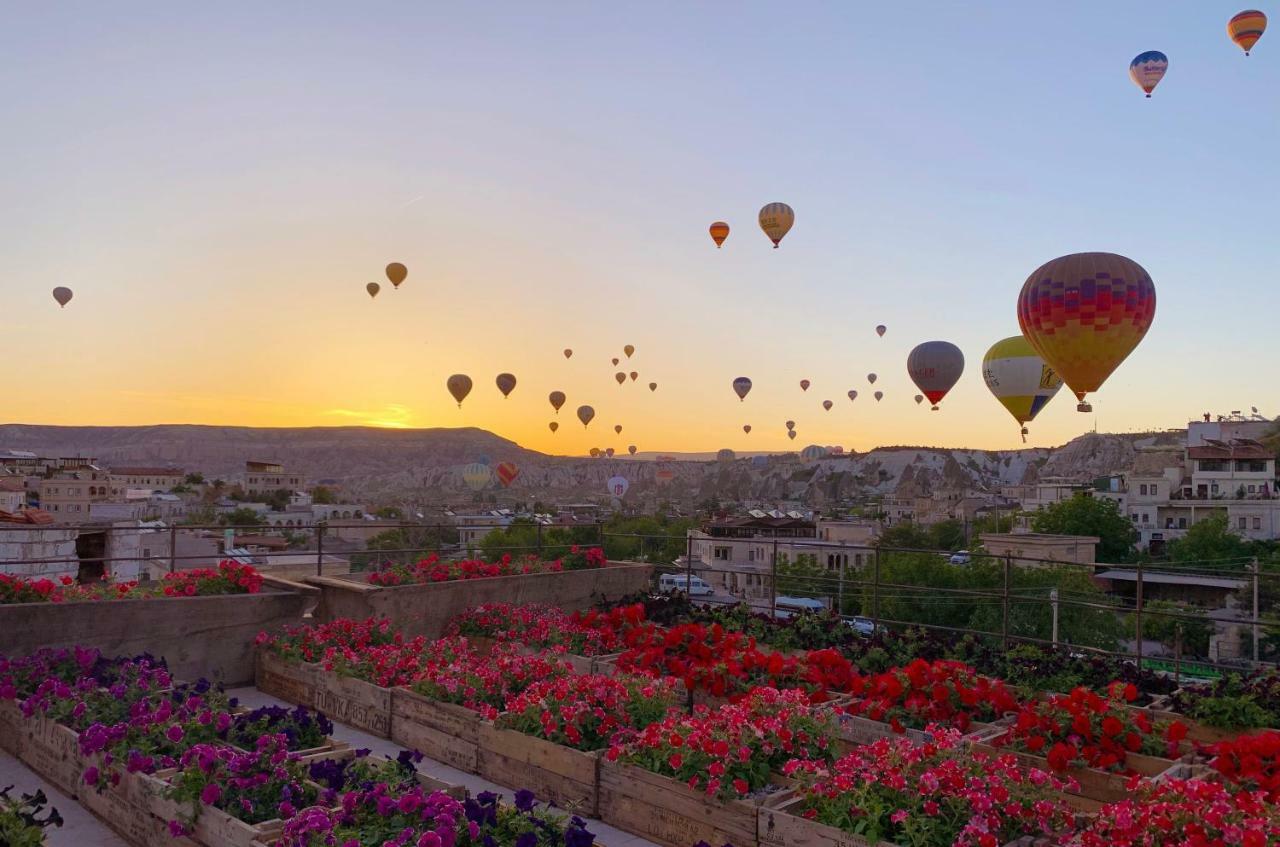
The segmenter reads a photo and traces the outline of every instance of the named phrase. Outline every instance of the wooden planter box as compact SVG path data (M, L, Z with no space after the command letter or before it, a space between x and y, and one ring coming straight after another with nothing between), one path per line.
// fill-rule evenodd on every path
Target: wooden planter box
M549 655L562 659L570 664L575 674L612 673L612 662L622 653L615 653L592 657L568 653L560 653L550 650L544 650ZM482 656L487 656L499 642L494 638L486 636L466 636L469 645ZM519 652L529 655L544 652L542 648L522 644L518 646Z
M687 847L700 841L713 845L731 844L735 847L757 847L758 802L739 800L724 802L706 796L705 792L692 790L685 784L631 765L601 759L599 766L599 818L610 825L668 847Z
M838 735L836 741L843 753L855 747L871 744L885 738L908 738L916 747L924 744L928 739L927 733L921 729L906 728L904 733L895 732L890 724L860 716L852 715L838 709L834 712L838 725ZM991 728L992 724L974 722L970 725L969 734L975 733Z
M152 814L149 790L142 775L122 772L119 784L98 790L83 785L78 794L80 804L125 841L134 847L164 847L169 844L178 847L194 847L197 842L185 837L174 838L170 833L167 822Z
M1225 729L1203 725L1184 715L1166 708L1171 698L1166 695L1155 700L1147 710L1157 719L1182 721L1188 728L1187 740L1202 744L1210 744L1234 740L1240 737L1274 730L1275 728L1266 727Z
M404 687L392 689L391 741L422 753L426 757L471 774L478 774L478 747L479 729L482 719L478 713L462 706L431 699Z
M283 826L283 821L271 820L256 824L248 824L215 807L201 803L200 811L190 833L190 838L204 847L253 847L254 842L269 843L277 838ZM142 777L142 790L149 811L167 826L169 821L183 819L189 809L163 795L168 786L164 777L173 771L168 771Z
M13 756L17 757L21 741L25 719L16 700L0 700L0 749Z
M416 778L419 785L430 792L439 791L459 800L465 800L468 796L467 787L445 781L417 771ZM355 749L348 745L343 749L335 750L317 757L341 761L355 757Z
M489 721L482 721L478 728L478 773L482 777L503 786L530 789L539 800L555 804L573 813L586 817L596 817L598 810L598 769L601 753L580 751L509 729L502 728Z
M316 676L313 708L332 720L383 738L390 738L392 718L391 703L391 689L383 688L359 679L321 671Z
M256 655L254 680L256 688L269 695L293 704L314 708L317 682L323 672L319 664L288 661L264 646L260 646Z
M82 785L82 776L85 765L84 760L80 753L77 732L44 716L33 716L22 723L17 757L25 764L59 790L71 797L75 797Z

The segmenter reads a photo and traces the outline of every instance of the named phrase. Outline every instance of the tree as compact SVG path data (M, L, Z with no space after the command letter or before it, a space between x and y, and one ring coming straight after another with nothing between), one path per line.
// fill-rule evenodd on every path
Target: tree
M219 522L225 526L242 527L251 527L261 525L263 519L258 512L250 508L242 507L220 516Z
M427 527L405 527L389 530L373 536L366 542L366 551L351 555L353 571L362 571L388 562L403 563L417 562L447 545L458 543L458 533L453 527Z
M603 526L603 547L608 558L612 560L642 561L671 563L687 552L687 532L698 525L692 518L673 518L664 514L651 516L630 517L614 516Z
M1181 656L1208 657L1210 638L1214 629L1213 623L1206 618L1203 611L1187 605L1167 600L1153 600L1144 603L1142 620L1144 641L1157 641L1173 651L1179 642L1179 629L1181 629ZM1191 617L1170 617L1169 614L1186 615Z
M1032 514L1032 528L1037 532L1054 534L1099 537L1097 556L1101 562L1115 563L1130 559L1138 535L1131 522L1122 515L1114 501L1078 494L1070 498L1059 501Z
M374 514L377 518L389 520L404 520L404 511L397 507L387 506L383 506L375 510Z
M337 499L333 490L326 486L315 486L311 491L312 502L315 504L324 505L337 504Z
M1186 565L1202 562L1213 569L1224 568L1244 570L1248 565L1248 560L1254 553L1252 544L1230 530L1226 513L1219 512L1200 520L1190 527L1182 538L1171 541L1168 546L1169 556L1174 562Z
M966 545L965 528L962 521L954 519L948 519L932 524L928 528L931 549L956 551L962 549Z
M205 478L201 472L190 472L184 477L184 482L189 485L199 485L205 483Z
M272 511L285 511L292 497L292 492L287 489L278 489L261 496L260 502L264 502L270 507Z
M910 521L904 521L885 529L880 533L876 543L876 547L914 550L921 550L932 549L932 539L927 529Z
M1059 641L1064 643L1114 651L1125 630L1124 621L1118 609L1112 607L1108 597L1094 583L1088 570L1075 566L1065 565L1056 567L1031 568L1015 567L1010 572L1010 599L1008 605L1008 632L1013 636L1049 641L1052 637L1052 606L1049 592L1056 587L1059 597ZM1004 625L1004 601L1001 596L982 603L974 612L967 626L989 633L1001 633ZM995 590L1003 593L1002 581Z

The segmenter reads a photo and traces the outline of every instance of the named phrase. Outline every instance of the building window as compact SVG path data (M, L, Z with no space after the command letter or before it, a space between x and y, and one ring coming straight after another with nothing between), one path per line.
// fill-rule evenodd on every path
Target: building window
M1255 530L1261 530L1261 520L1260 516L1255 516L1252 520L1252 528Z
M1241 530L1245 530L1247 527L1247 519L1243 516L1238 518L1238 528Z
M1202 459L1198 461L1198 469L1202 472L1225 472L1230 470L1230 461L1221 459Z
M1251 484L1247 486L1248 493L1256 493L1257 489L1257 485Z
M1180 517L1177 524L1179 529L1187 529L1187 519L1184 517Z
M1219 484L1215 483L1211 485L1211 494L1219 494Z
M713 557L715 560L728 561L731 557L731 548L727 547L718 547L713 548Z
M1140 495L1146 496L1148 493L1148 488L1146 484L1139 485Z
M1143 524L1147 524L1149 522L1149 518L1148 514L1144 513L1142 516L1142 522Z
M1133 523L1137 523L1138 521L1138 514L1136 513L1132 513L1131 515L1131 519Z

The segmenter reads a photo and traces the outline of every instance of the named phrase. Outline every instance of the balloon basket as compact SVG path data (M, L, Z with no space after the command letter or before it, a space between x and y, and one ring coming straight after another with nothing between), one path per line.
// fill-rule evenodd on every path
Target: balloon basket
M1083 413L1089 413L1093 411L1090 403L1081 401L1077 406L1077 411Z

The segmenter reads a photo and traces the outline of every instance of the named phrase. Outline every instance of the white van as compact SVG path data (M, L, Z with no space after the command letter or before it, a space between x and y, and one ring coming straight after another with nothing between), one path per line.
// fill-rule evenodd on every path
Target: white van
M801 597L777 596L774 602L774 617L781 619L788 619L798 614L806 612L819 613L825 612L828 608L822 602L813 598Z
M664 574L660 576L658 587L660 592L683 592L691 596L706 596L714 593L712 587L699 577L686 574Z

